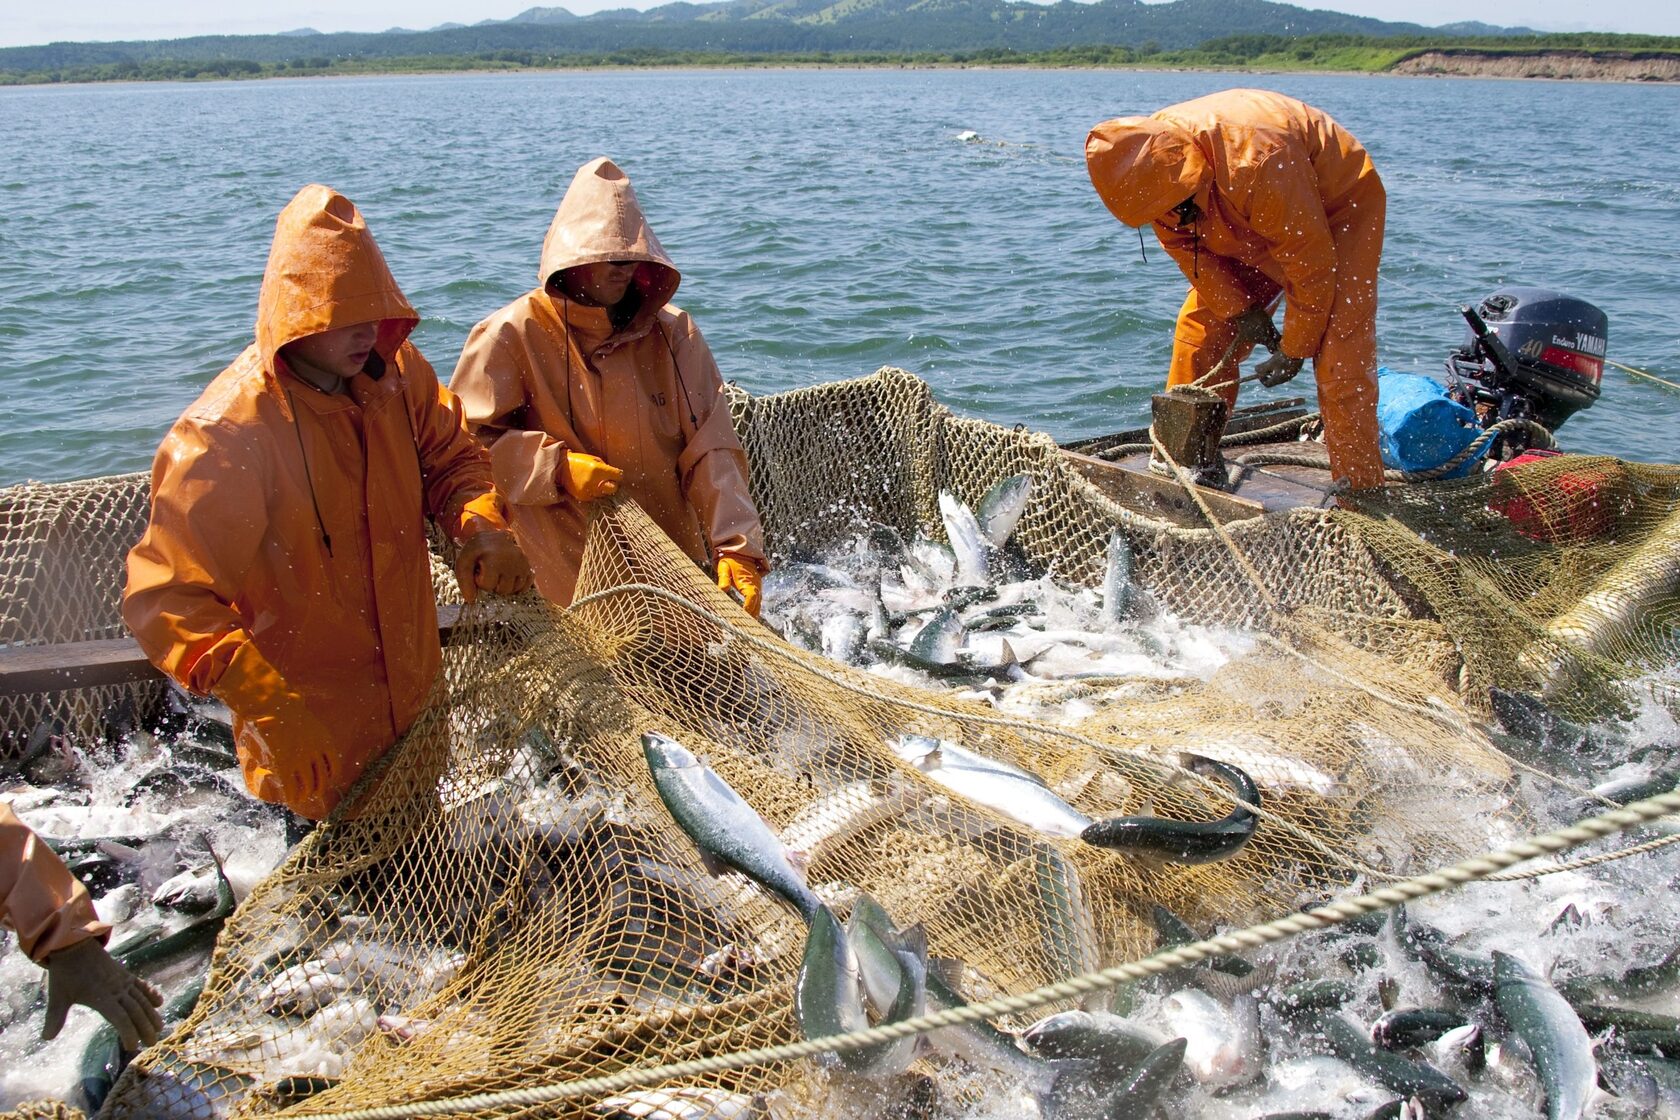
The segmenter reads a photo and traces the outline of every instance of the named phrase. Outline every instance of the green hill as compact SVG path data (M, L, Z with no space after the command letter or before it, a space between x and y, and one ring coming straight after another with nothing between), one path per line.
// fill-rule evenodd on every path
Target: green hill
M1680 40L1624 35L1539 35L1524 28L1499 29L1475 22L1434 29L1261 0L1105 0L1037 4L1016 0L680 0L644 11L622 9L581 16L557 7L531 8L508 20L374 33L295 33L125 42L60 43L0 49L0 83L264 76L291 74L603 65L718 64L766 62L910 62L1206 66L1281 69L1385 69L1424 50L1463 47L1503 50L1675 51Z

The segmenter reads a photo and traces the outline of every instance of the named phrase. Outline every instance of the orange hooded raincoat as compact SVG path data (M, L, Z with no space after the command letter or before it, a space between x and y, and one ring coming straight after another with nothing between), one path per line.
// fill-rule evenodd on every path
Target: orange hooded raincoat
M586 530L583 508L557 484L556 473L567 451L596 455L624 472L618 492L632 497L690 557L703 566L723 552L767 570L760 519L749 492L747 462L731 421L717 364L689 314L669 303L681 276L648 226L628 178L610 159L597 158L578 170L549 228L541 254L537 286L474 327L449 385L461 400L470 429L489 447L498 487L509 503L512 523L542 595L562 605L572 601ZM639 261L632 285L640 300L629 322L615 327L608 310L569 300L548 282L565 268L610 261Z
M364 768L406 731L423 707L441 660L425 526L429 515L457 540L506 525L486 454L465 430L457 403L407 337L417 320L353 203L324 186L308 186L281 212L261 290L255 340L190 406L164 439L153 465L151 523L129 556L123 616L152 661L185 688L219 696L234 713L236 742L247 786L255 795L313 819L326 817ZM278 351L293 339L370 321L381 323L372 357L343 393L324 393L293 374Z
M16 816L8 802L0 802L0 921L16 931L22 953L40 965L53 953L91 938L106 939L111 927L98 919L86 888L74 877L60 858Z
M1281 350L1292 357L1313 359L1333 474L1357 490L1382 484L1376 415L1376 334L1377 281L1386 210L1386 193L1366 150L1328 115L1295 99L1267 91L1238 89L1170 106L1148 117L1119 118L1097 125L1086 141L1087 166L1095 188L1115 217L1136 228L1152 222L1160 242L1192 284L1178 318L1168 386L1190 383L1212 368L1235 336L1234 317L1254 305L1272 306L1281 292L1287 302ZM1203 216L1181 228L1172 209L1193 198ZM1221 390L1234 404L1236 385Z

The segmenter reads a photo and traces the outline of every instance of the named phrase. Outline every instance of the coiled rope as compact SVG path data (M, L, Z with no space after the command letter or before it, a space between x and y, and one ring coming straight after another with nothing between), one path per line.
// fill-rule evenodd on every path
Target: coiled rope
M316 1114L316 1120L386 1120L527 1107L561 1101L605 1096L626 1090L752 1066L787 1062L823 1054L848 1051L912 1035L1006 1015L1014 1015L1189 965L1213 956L1253 949L1304 933L1333 926L1490 877L1525 860L1558 853L1680 810L1680 791L1649 798L1493 852L1362 895L1227 934L1157 953L1143 959L1049 985L1022 994L974 1003L852 1033L761 1048L551 1085L453 1098Z

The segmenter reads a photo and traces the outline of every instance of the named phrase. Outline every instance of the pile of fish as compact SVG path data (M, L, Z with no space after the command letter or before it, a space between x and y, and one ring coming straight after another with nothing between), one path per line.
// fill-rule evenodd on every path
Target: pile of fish
M782 561L765 580L763 620L790 642L833 659L927 687L959 689L962 695L1028 714L1046 715L1044 697L1059 691L1044 686L1079 681L1092 693L1154 683L1202 679L1252 643L1247 635L1185 624L1160 610L1134 581L1132 555L1125 536L1117 530L1109 538L1105 575L1100 592L1063 584L1052 573L1035 569L1011 538L1033 494L1031 476L1022 474L1000 480L972 510L948 492L938 495L946 542L918 536L908 541L895 528L879 525L835 551L826 563ZM1091 711L1088 700L1077 709L1062 716Z
M443 786L441 836L451 890L439 891L429 863L400 857L369 869L305 921L276 921L209 1020L124 1093L129 1115L217 1120L254 1092L277 1107L332 1087L366 1042L391 1055L436 1031L469 1075L587 1045L591 1007L615 1022L710 1006L766 990L766 963L799 961L792 1010L804 1038L824 1039L997 995L981 965L931 952L927 931L851 882L812 879L821 854L946 798L1020 825L1015 853L1039 888L1043 946L1056 976L1107 967L1071 851L1087 843L1148 861L1195 864L1231 857L1255 832L1261 799L1288 785L1329 797L1346 777L1320 772L1277 744L1207 738L1183 763L1231 794L1231 812L1207 821L1091 817L1075 792L966 743L903 732L881 741L866 765L773 830L704 758L669 736L644 735L641 752L660 801L637 804L621 778L532 731L522 735L507 775ZM1520 883L1487 884L1242 956L1226 956L1113 990L1031 1022L984 1019L825 1055L814 1085L761 1094L693 1084L625 1092L590 1106L603 1117L785 1120L819 1114L893 1120L1280 1120L1458 1116L1507 1120L1680 1116L1680 880L1672 848L1636 859ZM1022 475L1000 482L974 510L941 494L945 543L878 528L819 563L781 564L766 585L766 620L804 647L873 672L1059 722L1081 720L1106 698L1201 681L1251 644L1244 634L1182 624L1133 583L1124 536L1111 537L1103 589L1074 588L1033 567L1010 540L1033 487ZM44 729L2 791L91 885L118 957L165 987L170 1022L189 1015L202 985L210 946L234 903L286 853L280 817L244 795L226 735L201 720L165 736L127 728L91 757ZM9 944L0 948L0 1107L43 1096L96 1105L123 1058L91 1012L79 1011L56 1043L40 1044L41 973ZM1565 726L1531 698L1497 696L1506 750L1620 800L1675 785L1676 720L1654 707L1613 734ZM579 930L559 958L518 977L485 975L529 994L529 1038L483 1018L470 951L497 947L529 928ZM1511 791L1539 820L1570 818L1585 806L1527 784ZM668 813L716 880L698 879L658 842ZM1210 934L1155 906L1161 947ZM727 749L731 725L722 719L706 736ZM428 908L425 922L405 923L405 908Z
M1229 955L1114 992L1112 1007L1059 1012L1018 1031L983 1020L830 1054L833 1091L878 1103L846 1115L1115 1118L1174 1116L1266 1118L1497 1117L1680 1116L1680 915L1670 863L1667 899L1644 916L1671 935L1648 962L1554 982L1512 951L1470 952L1404 909L1372 916L1288 945L1262 962ZM808 929L795 995L798 1024L807 1039L832 1037L966 1003L963 962L931 957L921 925L901 926L867 894L840 884L807 884L801 854L787 842L805 829L796 821L779 835L703 760L667 736L644 735L644 754L663 803L716 875L736 871L796 911ZM777 1097L690 1088L637 1091L602 1103L596 1111L608 1116L771 1117L782 1115ZM937 1072L958 1068L997 1083L980 1110L941 1111ZM1200 938L1185 922L1158 906L1154 911L1163 949ZM1571 900L1529 949L1581 926L1579 901ZM1482 890L1542 896L1560 884L1543 880Z
M168 728L144 730L118 715L107 742L96 746L77 745L50 723L37 728L19 755L0 768L0 795L88 887L99 916L114 927L107 946L117 960L163 989L167 1022L185 1018L196 1001L212 948L234 905L285 856L286 845L279 816L244 793L224 711L203 711L178 697ZM57 1040L41 1042L45 974L7 938L0 942L0 1110L31 1099L60 1099L91 1108L99 1104L128 1056L122 1055L114 1032L89 1010L76 1010Z

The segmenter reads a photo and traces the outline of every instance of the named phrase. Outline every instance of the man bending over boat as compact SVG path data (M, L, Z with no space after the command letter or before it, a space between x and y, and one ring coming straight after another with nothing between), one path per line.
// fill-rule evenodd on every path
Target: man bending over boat
M442 661L424 521L429 516L460 544L455 574L469 603L479 589L508 595L528 587L531 577L494 491L488 457L465 430L458 403L407 337L418 321L353 203L328 188L314 184L301 190L280 214L259 298L255 340L189 407L166 436L153 463L151 523L129 556L123 616L151 660L186 689L220 697L234 714L236 747L249 791L313 821L327 817L365 768L406 732L422 709Z
M1359 142L1321 110L1277 93L1239 88L1170 106L1148 117L1117 118L1098 125L1087 138L1086 164L1096 190L1115 217L1134 228L1149 224L1191 283L1175 331L1168 387L1194 383L1231 352L1218 391L1234 406L1237 364L1262 341L1273 351L1255 370L1265 386L1283 384L1312 358L1333 476L1356 490L1378 486L1384 481L1378 443L1375 332L1378 267L1385 223L1386 193L1369 156ZM1280 338L1270 316L1281 294L1288 304Z
M574 593L585 535L584 503L619 491L632 497L698 565L713 568L719 588L739 594L744 608L757 617L766 563L760 519L748 489L747 460L733 428L718 368L706 343L687 313L669 303L682 278L643 217L630 180L618 166L604 156L584 165L576 174L549 228L541 254L537 287L479 323L470 335L449 387L461 398L469 428L489 447L497 484L510 504L512 525L534 566L537 587L549 600L569 605Z
M47 1005L42 1037L56 1038L73 1003L92 1007L116 1029L124 1051L131 1052L156 1041L162 1026L159 991L114 960L103 946L112 927L99 920L87 891L56 854L17 817L8 803L0 800L0 922L16 931L21 952L47 970Z

